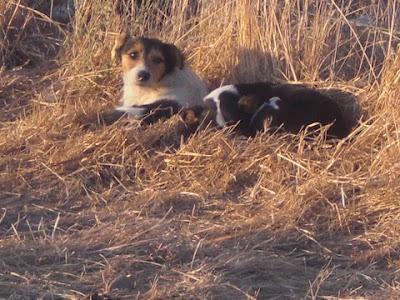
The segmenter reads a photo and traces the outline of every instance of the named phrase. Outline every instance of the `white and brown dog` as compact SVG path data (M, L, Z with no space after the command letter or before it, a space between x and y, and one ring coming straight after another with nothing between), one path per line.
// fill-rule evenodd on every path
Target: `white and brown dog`
M207 94L206 87L202 81L185 63L183 54L175 45L166 43L156 39L142 37L138 38L132 38L128 34L124 33L118 36L112 51L112 59L120 59L122 68L123 78L123 93L121 101L121 106L117 107L114 111L103 114L102 117L106 123L111 123L123 115L127 115L134 118L147 120L149 122L153 122L159 119L171 116L176 113L182 108L203 104L202 98ZM151 119L146 117L152 115Z

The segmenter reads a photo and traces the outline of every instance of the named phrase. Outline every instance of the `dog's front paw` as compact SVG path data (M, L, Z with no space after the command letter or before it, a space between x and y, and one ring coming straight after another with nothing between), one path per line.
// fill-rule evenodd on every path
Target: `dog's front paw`
M110 125L114 123L125 116L126 114L125 112L116 110L108 110L110 111L98 112L94 112L90 114L82 113L77 113L75 117L74 122L79 126L86 130L95 130L102 126Z

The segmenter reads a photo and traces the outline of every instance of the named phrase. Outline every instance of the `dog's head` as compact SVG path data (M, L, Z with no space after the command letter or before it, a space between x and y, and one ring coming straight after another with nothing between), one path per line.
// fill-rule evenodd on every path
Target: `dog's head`
M124 77L132 84L140 86L154 86L163 79L166 75L171 73L177 68L182 69L184 66L184 57L182 53L177 47L172 44L164 43L157 39L147 38L143 37L137 38L132 38L126 33L122 33L117 38L114 46L112 50L112 58L120 60Z

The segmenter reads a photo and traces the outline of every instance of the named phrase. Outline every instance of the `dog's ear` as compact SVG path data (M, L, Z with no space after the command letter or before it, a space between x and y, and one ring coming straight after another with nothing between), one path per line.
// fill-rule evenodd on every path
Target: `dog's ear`
M129 33L127 32L122 32L116 37L114 45L111 52L111 57L112 61L116 61L121 59L121 54L122 49L129 37Z
M257 109L257 102L254 96L248 95L241 97L238 102L238 106L239 110L243 111L246 113L254 113Z
M172 44L165 44L165 48L166 62L170 65L170 69L173 69L175 66L181 69L184 67L184 63L185 59L183 54L182 51Z

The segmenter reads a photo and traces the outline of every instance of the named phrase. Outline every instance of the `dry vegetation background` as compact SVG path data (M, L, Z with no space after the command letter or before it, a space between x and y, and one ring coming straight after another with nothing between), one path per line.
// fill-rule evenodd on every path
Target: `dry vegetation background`
M59 1L36 1L7 0L0 2L0 122L0 299L78 299L97 292L109 294L113 299L309 299L398 299L400 295L399 277L400 261L400 126L400 49L400 4L397 0L378 1L300 0L296 1L264 0L205 1L199 0L131 1L76 1L76 12L70 24L65 26L54 14ZM303 136L260 134L252 139L235 136L229 131L205 130L185 139L180 138L175 119L144 128L134 121L89 131L79 127L74 120L76 114L87 114L113 106L118 100L121 83L118 67L110 61L110 50L116 33L126 25L134 35L149 35L175 43L184 50L189 63L213 88L223 83L260 80L297 81L329 90L340 89L357 97L362 115L352 135L344 141L325 142L319 137L307 142ZM355 112L354 103L345 109Z

